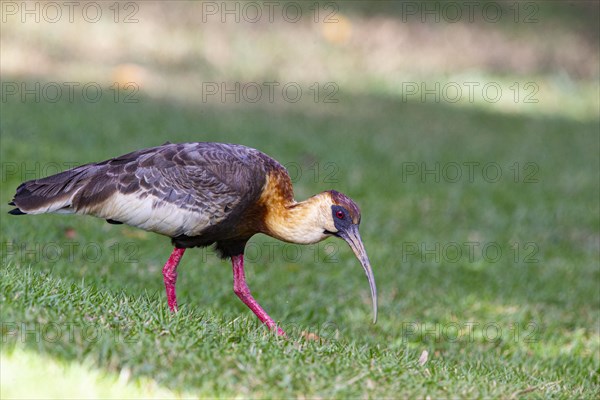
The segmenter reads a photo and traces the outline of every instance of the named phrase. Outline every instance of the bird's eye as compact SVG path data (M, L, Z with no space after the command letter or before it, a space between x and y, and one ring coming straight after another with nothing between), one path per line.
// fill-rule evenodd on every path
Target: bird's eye
M344 219L345 215L343 211L339 210L336 213L336 217L340 219Z

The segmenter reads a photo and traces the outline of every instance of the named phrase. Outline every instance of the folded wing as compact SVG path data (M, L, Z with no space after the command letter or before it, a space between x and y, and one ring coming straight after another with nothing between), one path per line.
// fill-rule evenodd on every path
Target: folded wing
M102 162L84 165L46 178L26 182L19 186L12 204L18 207L12 214L69 213L92 215L173 237L181 235L196 236L234 214L239 214L260 196L266 174L265 156L256 150L244 146L215 143L185 143L181 144L170 144L134 152Z

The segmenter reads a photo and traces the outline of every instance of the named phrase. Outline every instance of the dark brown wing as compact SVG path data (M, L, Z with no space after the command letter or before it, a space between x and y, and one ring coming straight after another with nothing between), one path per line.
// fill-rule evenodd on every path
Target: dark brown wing
M23 213L70 212L91 215L120 222L173 237L181 235L194 236L226 219L229 215L239 213L259 197L265 182L266 173L273 160L256 150L240 145L213 143L185 143L181 144L170 144L134 152L99 163L85 165L51 177L24 183L18 189L13 202Z

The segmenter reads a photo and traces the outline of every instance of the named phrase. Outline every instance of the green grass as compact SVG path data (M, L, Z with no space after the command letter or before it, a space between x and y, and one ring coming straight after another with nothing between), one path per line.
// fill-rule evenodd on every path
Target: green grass
M319 2L319 22L314 22L315 2L302 3L303 19L295 24L281 19L279 4L273 23L222 22L217 14L204 19L200 2L121 4L120 20L134 8L137 23L115 23L112 3L102 3L103 18L95 24L81 18L78 6L71 24L66 7L58 24L10 14L1 26L2 78L0 113L0 398L600 398L600 149L598 79L598 4L593 2L502 2L502 21L487 22L480 11L488 1L475 6L475 21L467 22L467 6L459 23L437 22L407 13L404 2ZM289 334L288 340L271 335L233 293L231 266L206 249L188 250L181 264L177 289L180 313L168 313L161 270L171 250L168 238L86 217L52 215L12 217L7 204L19 183L76 165L167 142L214 141L241 143L263 150L289 167L298 200L332 187L350 195L363 209L361 231L379 285L379 323L372 325L369 288L362 269L346 244L333 238L316 246L285 245L265 236L254 237L246 249L247 278L255 297ZM203 83L297 82L304 90L300 103L285 103L278 89L274 103L264 102L201 101ZM462 86L460 101L408 96L406 84ZM63 89L62 101L50 102L52 89L38 101L8 92L23 83L57 82ZM138 84L137 103L113 102L116 80ZM88 81L103 84L103 97L99 103L84 102L80 89ZM487 84L499 84L503 93L498 102L485 101L481 89ZM79 82L72 103L62 82ZM325 23L324 18L338 6L339 24ZM472 103L465 82L479 83ZM333 85L338 103L323 103ZM316 82L321 101L311 102ZM443 4L414 3L423 10ZM421 172L438 168L441 176Z
M163 103L141 96L138 104L34 103L7 101L2 110L2 266L1 271L2 371L28 366L24 374L2 373L2 398L58 393L79 398L90 391L101 397L397 397L523 397L594 398L600 391L599 290L598 117L574 120L557 115L540 117L404 102L394 98L340 94L340 103L320 107L302 102L275 110L266 106L195 105ZM348 194L360 204L363 214L361 229L379 287L380 319L372 326L368 285L361 268L345 244L331 239L318 247L286 246L264 236L255 238L247 266L249 285L264 308L289 331L289 340L271 336L232 292L231 266L213 256L210 250L189 250L182 261L177 291L182 311L172 316L167 309L160 269L171 251L166 238L95 219L70 216L8 216L6 206L21 178L39 176L59 164L99 160L167 141L232 141L257 147L286 164L294 163L303 170L295 183L298 199L332 187ZM495 163L503 170L499 182L487 182L477 167L471 183L465 174L457 182L405 174L407 167L423 163L429 168L464 162ZM65 380L90 382L65 389ZM306 341L306 331L317 334L321 340ZM21 386L34 379L41 390ZM467 242L474 243L473 259L467 253ZM418 362L424 350L430 355L425 363ZM503 254L495 259L494 248L500 248ZM524 182L527 173L538 182ZM521 171L515 182L515 162Z

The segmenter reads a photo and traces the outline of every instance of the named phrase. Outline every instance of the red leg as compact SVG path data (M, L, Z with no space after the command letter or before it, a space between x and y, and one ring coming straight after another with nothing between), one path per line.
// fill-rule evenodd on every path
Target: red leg
M243 255L232 256L233 271L234 279L234 292L255 314L260 320L263 323L271 330L276 330L277 334L281 336L285 336L285 332L280 328L276 324L273 320L264 310L253 297L248 286L247 286L244 269Z
M175 248L169 258L164 267L162 271L164 279L168 303L170 310L173 312L177 311L177 304L175 286L177 278L177 274L176 270L181 259L186 249L184 248Z

